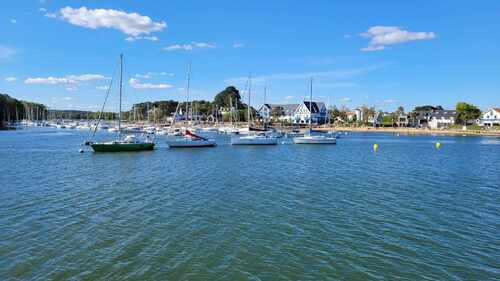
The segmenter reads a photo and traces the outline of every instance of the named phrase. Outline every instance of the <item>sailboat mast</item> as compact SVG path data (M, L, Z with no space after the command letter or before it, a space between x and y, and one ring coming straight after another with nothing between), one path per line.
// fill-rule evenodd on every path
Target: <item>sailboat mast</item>
M264 108L266 105L266 99L267 91L267 87L265 84L264 89ZM267 129L267 117L271 118L269 117L271 116L266 116L263 121L264 121L264 129ZM270 113L272 112L268 112ZM269 115L271 114L267 114Z
M119 92L119 106L118 123L118 127L119 139L121 139L121 132L122 106L122 88L123 70L123 54L120 54L120 73Z
M312 112L313 114L312 109L312 89L313 79L311 76L310 81L310 95L309 110L310 112L309 125L310 133L312 130Z
M247 120L248 126L250 129L250 104L251 100L250 102L251 88L251 73L249 76L249 81L248 94L248 98L247 115Z
M189 62L188 66L188 70L186 86L186 100L185 113L186 121L188 121L188 117L189 113L188 108L189 110L189 95L190 85L191 67L191 62Z

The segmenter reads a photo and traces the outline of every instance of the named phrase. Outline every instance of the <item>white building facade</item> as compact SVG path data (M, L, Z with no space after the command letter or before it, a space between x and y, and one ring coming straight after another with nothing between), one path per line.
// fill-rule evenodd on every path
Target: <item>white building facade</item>
M309 101L305 101L299 105L295 111L293 121L293 123L298 124L309 124L309 122L316 124L324 124L327 119L327 108L323 102L314 102L310 103Z
M447 128L454 124L456 119L457 113L455 110L439 110L432 113L431 114L428 123L428 127L432 129L438 129Z
M500 126L500 108L492 108L485 112L484 112L479 120L479 124L482 126L492 127L493 126Z

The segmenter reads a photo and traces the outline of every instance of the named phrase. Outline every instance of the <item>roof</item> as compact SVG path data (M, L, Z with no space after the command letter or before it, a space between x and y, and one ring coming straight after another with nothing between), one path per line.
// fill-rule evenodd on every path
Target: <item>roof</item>
M307 109L311 108L313 114L314 113L319 113L321 108L325 107L323 102L312 102L311 106L309 101L305 101L303 102Z
M500 108L492 108L492 110L496 111L496 112L500 113Z
M456 117L457 113L456 110L437 110L433 112L432 112L430 116L432 117L439 118L452 118Z

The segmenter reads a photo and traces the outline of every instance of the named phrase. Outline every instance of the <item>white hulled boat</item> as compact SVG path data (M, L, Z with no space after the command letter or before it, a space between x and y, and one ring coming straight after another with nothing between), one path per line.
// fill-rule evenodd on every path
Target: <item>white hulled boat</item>
M167 141L167 145L171 148L186 148L207 147L211 147L216 146L215 140L205 138L196 134L192 133L190 129L186 128L176 129L174 127L178 112L180 108L180 103L178 103L176 110L172 119L172 122L169 128L168 137ZM190 74L191 72L191 64L189 64L187 79L186 96L189 97ZM187 107L190 103L186 102L186 113L189 112ZM194 130L198 130L198 128L193 126Z
M277 145L278 143L278 139L274 137L268 135L264 133L259 133L257 134L251 134L239 137L235 137L231 139L231 144L234 145Z
M250 101L251 89L251 75L248 81L248 95L247 116L248 128L242 129L239 130L239 134L244 133L244 136L233 136L231 139L231 144L234 145L274 145L278 144L278 139L269 132L265 131L253 131L251 125L251 105Z
M171 148L178 148L201 147L211 147L216 146L216 142L212 139L208 139L198 135L194 134L190 131L186 130L181 138L176 138L167 140L167 145Z
M337 137L326 134L314 134L314 132L312 129L312 86L313 80L311 76L310 83L310 93L309 110L310 114L309 121L309 130L304 136L296 137L292 140L296 144L336 144L336 138Z

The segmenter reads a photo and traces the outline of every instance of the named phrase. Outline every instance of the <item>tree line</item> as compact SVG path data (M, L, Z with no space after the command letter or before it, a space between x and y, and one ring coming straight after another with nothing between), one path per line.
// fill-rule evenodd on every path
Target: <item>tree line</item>
M13 98L6 94L0 94L0 127L5 127L9 123L10 123L25 119L28 120L42 120L46 119L48 115L47 107L45 105L37 103L20 100Z

